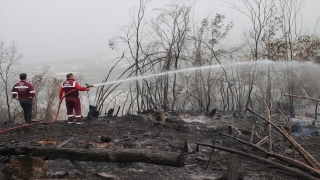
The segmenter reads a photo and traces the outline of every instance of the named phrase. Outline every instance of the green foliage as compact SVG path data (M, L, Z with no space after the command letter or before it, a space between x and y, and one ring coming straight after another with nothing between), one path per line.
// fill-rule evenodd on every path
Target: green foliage
M305 61L311 61L315 62L320 63L320 39L318 36L312 35L306 35L308 34L300 36L298 38L294 44L294 55L295 59Z

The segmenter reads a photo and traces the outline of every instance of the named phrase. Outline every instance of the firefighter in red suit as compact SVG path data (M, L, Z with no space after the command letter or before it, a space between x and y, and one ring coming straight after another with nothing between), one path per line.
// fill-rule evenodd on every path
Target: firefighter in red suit
M23 73L21 74L20 75L20 79L21 81L17 83L13 86L12 93L12 98L18 100L23 110L25 122L28 124L32 123L31 122L32 114L32 100L35 95L35 91L33 85L27 82L26 83L27 78L27 74Z
M63 93L67 94L65 98L67 110L68 123L71 124L73 123L73 116L74 118L73 112L75 112L76 122L77 120L76 124L82 124L81 111L81 106L79 96L79 91L88 91L91 89L89 88L84 88L82 87L75 81L74 76L72 73L70 73L66 75L67 78L61 85L59 93L59 99L61 104L62 100Z

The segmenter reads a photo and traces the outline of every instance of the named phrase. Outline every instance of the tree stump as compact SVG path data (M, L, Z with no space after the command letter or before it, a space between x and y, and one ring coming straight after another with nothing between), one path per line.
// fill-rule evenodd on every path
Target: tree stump
M232 154L232 156L231 154L228 160L228 166L227 179L230 180L238 180L239 175L238 168L237 156Z

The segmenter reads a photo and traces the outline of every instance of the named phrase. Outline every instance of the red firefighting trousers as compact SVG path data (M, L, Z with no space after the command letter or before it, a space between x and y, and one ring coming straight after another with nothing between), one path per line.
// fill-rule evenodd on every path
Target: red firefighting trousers
M66 97L66 101L67 113L68 121L72 121L73 119L73 112L75 112L75 116L77 120L77 121L81 121L81 106L79 97Z

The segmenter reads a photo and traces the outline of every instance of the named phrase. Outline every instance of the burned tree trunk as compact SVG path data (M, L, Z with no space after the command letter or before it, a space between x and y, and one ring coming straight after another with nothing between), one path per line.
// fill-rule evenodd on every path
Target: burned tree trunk
M54 148L40 147L15 147L11 148L6 148L0 149L0 155L27 155L41 157L45 157L51 159L66 159L78 161L83 161L106 162L141 162L159 165L178 167L182 167L184 165L184 161L183 154L172 152L154 151L139 149L132 149L110 150L95 150L73 149Z
M230 155L229 159L228 160L228 168L227 179L230 180L238 180L239 177L237 157L234 155Z

